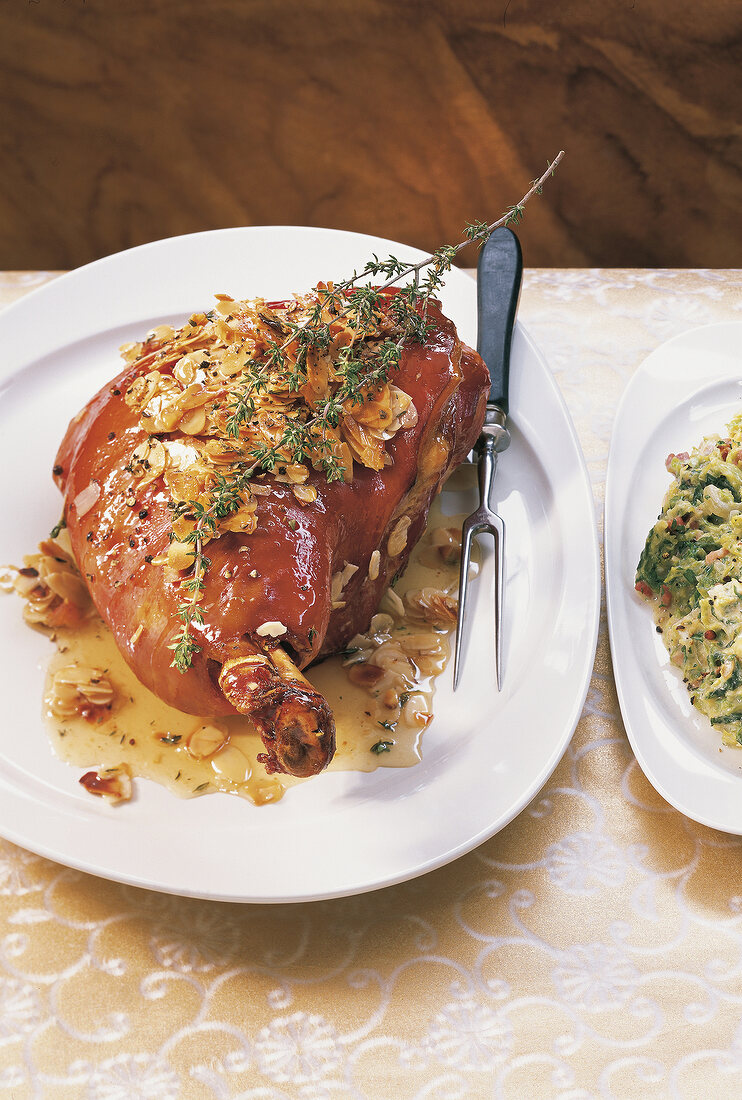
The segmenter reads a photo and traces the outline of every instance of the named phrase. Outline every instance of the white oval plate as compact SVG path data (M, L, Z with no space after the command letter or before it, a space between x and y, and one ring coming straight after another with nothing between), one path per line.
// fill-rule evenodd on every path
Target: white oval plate
M415 768L358 773L328 773L290 790L281 802L260 807L222 794L183 802L151 782L138 781L136 799L116 809L86 794L78 784L78 771L54 758L40 719L43 669L51 648L47 639L22 625L20 601L11 595L0 601L0 655L5 713L0 729L0 834L38 853L100 876L177 894L240 901L299 901L348 895L403 881L449 862L499 831L530 801L553 771L568 744L586 695L596 645L599 601L599 564L591 490L573 428L548 368L522 328L516 328L511 364L513 444L501 460L496 491L508 529L505 631L505 689L499 695L493 685L492 619L487 562L477 583L465 671L454 699L449 668L436 692L434 721L424 735L424 760ZM0 562L18 563L59 518L60 499L49 477L57 446L69 419L119 367L118 347L164 321L179 323L192 311L210 307L215 292L279 298L358 269L372 253L419 260L423 254L407 246L357 234L307 228L261 227L218 231L164 240L98 261L37 290L5 311L0 391L1 500L5 520L0 537ZM476 342L476 292L472 278L453 270L441 298L465 341ZM448 511L460 511L474 502L450 498Z
M667 454L691 450L705 435L722 431L733 415L742 409L742 321L700 327L665 342L643 362L625 390L615 421L608 463L605 510L605 560L608 621L614 671L621 710L629 740L640 767L658 792L679 811L704 825L742 835L742 751L723 747L718 733L690 703L680 670L671 666L665 646L655 630L651 608L634 590L636 567L649 530L656 520L671 479L664 466Z

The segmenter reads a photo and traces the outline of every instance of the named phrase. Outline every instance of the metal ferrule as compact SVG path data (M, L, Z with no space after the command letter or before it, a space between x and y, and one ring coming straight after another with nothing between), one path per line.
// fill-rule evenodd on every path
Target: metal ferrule
M485 419L477 447L478 451L490 448L499 453L506 450L510 443L510 434L505 426L506 420L506 414L499 406L487 404Z

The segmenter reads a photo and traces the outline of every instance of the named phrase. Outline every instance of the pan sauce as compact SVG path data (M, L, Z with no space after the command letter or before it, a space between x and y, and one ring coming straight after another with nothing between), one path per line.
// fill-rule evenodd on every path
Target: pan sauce
M219 791L240 795L259 805L279 800L287 788L303 781L286 775L267 775L256 755L265 750L260 737L248 719L241 716L213 719L184 714L162 702L138 681L121 656L109 630L97 615L73 631L64 629L56 634L57 651L50 664L45 702L47 726L52 744L58 757L77 767L103 769L125 764L133 775L154 780L184 798ZM342 656L331 657L309 671L309 679L323 692L335 716L338 746L329 770L373 771L378 767L408 767L420 762L422 735L431 718L435 678L444 669L449 652L448 635L452 629L413 625L405 619L396 620L390 636L404 645L404 633L434 632L439 642L437 653L423 661L426 674L415 668L414 687L404 694L413 698L414 706L408 706L394 723L387 722L384 710L362 685L352 682ZM86 718L79 716L61 719L52 713L52 682L55 672L69 665L92 666L102 669L116 690L113 705ZM400 596L425 587L455 591L458 579L458 562L445 562L433 543L432 532L443 527L460 528L460 518L443 515L439 497L432 506L427 529L394 591ZM212 755L198 759L189 750L189 741L203 730L212 738L223 734L226 744Z

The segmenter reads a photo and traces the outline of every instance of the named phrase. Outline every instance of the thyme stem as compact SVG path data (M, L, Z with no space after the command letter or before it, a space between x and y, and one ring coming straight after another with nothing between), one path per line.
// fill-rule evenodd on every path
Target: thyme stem
M204 552L206 537L218 537L218 519L237 509L251 477L260 469L271 470L280 457L288 452L293 461L300 461L320 445L320 463L328 480L343 477L343 471L327 441L327 429L336 427L344 401L363 401L361 388L386 382L408 340L424 340L427 329L427 308L430 297L443 283L443 275L450 270L457 255L472 241L483 245L498 226L520 223L526 205L554 172L565 154L562 149L520 200L492 223L476 222L468 224L460 243L440 248L412 265L392 258L382 262L376 257L345 281L318 292L318 299L303 325L290 325L290 333L282 343L274 343L266 359L256 365L241 389L233 390L232 414L226 423L226 436L239 439L241 426L248 422L254 410L253 396L266 381L269 368L284 365L287 349L296 342L298 349L291 379L298 386L309 348L324 348L329 343L327 325L322 321L323 310L338 303L341 309L333 314L334 322L350 318L351 340L340 351L335 366L342 380L337 391L307 420L293 420L276 442L253 451L250 463L236 462L229 477L221 476L208 507L189 501L178 506L180 516L191 512L197 520L188 540L192 545L193 573L181 583L190 595L177 609L182 628L169 647L174 651L172 665L184 673L201 647L192 638L192 627L204 625L200 602L209 561ZM396 339L379 342L374 359L363 361L353 355L357 337L363 333L363 321L379 310L379 295L411 275L413 283L402 288L388 307L400 331ZM378 286L358 286L362 278L382 274L388 277ZM423 282L419 276L425 268L431 269Z

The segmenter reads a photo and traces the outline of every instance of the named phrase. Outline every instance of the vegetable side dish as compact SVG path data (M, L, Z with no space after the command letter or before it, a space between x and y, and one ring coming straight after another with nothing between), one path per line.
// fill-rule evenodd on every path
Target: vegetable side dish
M648 536L636 572L636 590L656 604L655 619L673 664L682 670L692 704L707 716L727 746L742 746L742 415L730 422L723 437L709 436L690 453L669 454L666 465L673 478L657 521Z

